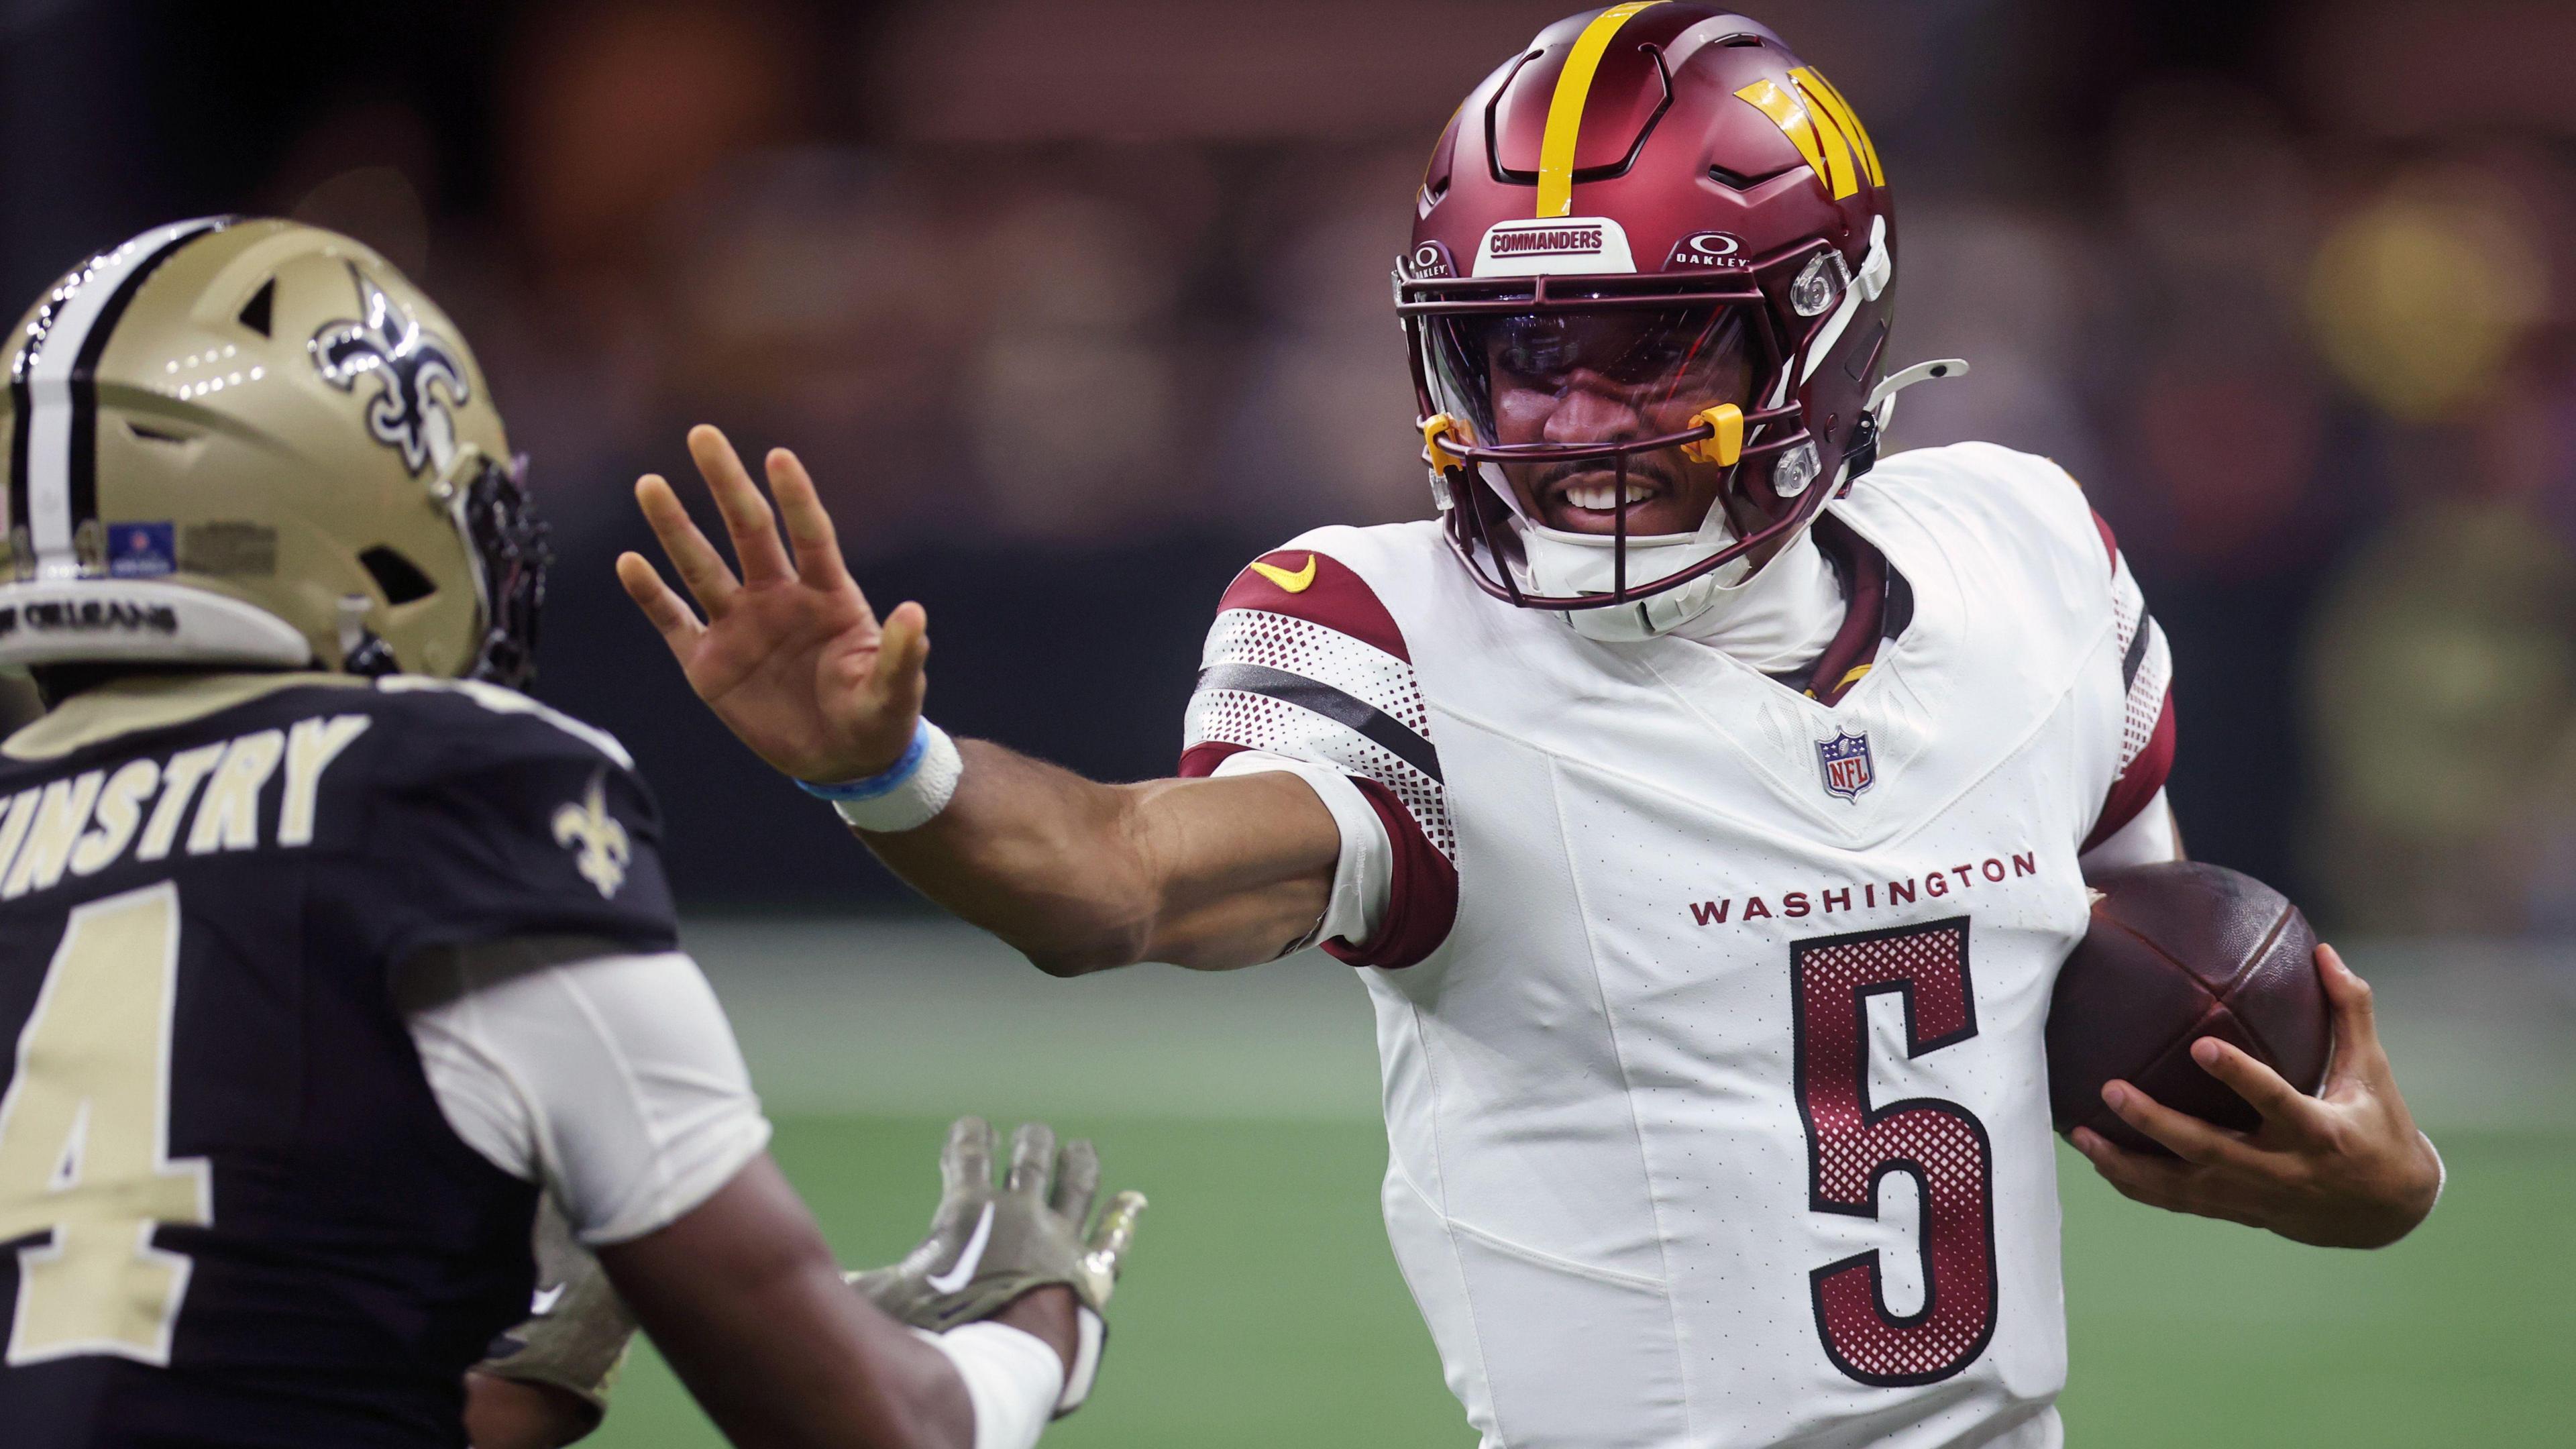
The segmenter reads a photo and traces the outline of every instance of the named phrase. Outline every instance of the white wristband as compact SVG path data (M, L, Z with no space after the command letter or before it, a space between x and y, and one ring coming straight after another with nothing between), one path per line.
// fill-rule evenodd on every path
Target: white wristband
M843 820L854 828L875 833L911 831L935 817L951 802L962 776L962 759L951 737L925 718L917 721L914 741L894 767L869 779L831 785L798 784L808 792L831 801Z
M1061 1417L1074 1411L1087 1399L1095 1382L1105 1340L1105 1321L1088 1306L1078 1306L1076 1354L1055 1407L1053 1416Z
M941 1351L954 1366L967 1391L973 1413L973 1449L1033 1449L1056 1408L1065 1386L1064 1364L1054 1348L1032 1335L1004 1324L987 1321L967 1324L940 1335L915 1328L915 1334Z

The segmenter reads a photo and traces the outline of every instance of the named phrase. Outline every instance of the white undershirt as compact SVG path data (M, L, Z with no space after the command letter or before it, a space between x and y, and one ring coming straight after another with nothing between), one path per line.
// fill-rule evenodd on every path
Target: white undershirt
M543 1185L560 1205L579 1240L593 1247L624 1242L662 1228L701 1205L767 1146L770 1133L724 1013L697 964L684 953L588 954L559 941L509 940L427 953L402 969L396 991L442 1114L461 1139L505 1174Z

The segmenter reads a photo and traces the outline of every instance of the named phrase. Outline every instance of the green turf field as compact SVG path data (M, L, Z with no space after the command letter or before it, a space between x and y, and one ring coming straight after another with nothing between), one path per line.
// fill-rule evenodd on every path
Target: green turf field
M2451 1133L2442 1143L2453 1176L2440 1212L2408 1242L2376 1255L2309 1250L2227 1225L2172 1218L2119 1200L2071 1153L2063 1154L2072 1371L2063 1409L2074 1446L2517 1446L2567 1443L2576 1415L2576 1310L2564 1226L2576 1197L2576 1140L2554 1135ZM1472 1446L1387 1250L1374 1206L1383 1134L1369 1122L1222 1122L1103 1118L1061 1124L1100 1140L1113 1183L1148 1184L1155 1203L1115 1313L1115 1340L1097 1399L1046 1440L1056 1446ZM909 1248L933 1198L940 1119L795 1117L781 1121L777 1152L850 1262L878 1262ZM659 1362L640 1352L598 1442L622 1449L671 1449L720 1443Z
M914 1243L936 1198L935 1156L950 1112L977 1109L1004 1125L1035 1114L1100 1142L1110 1186L1146 1187L1154 1203L1116 1308L1114 1341L1097 1399L1047 1438L1057 1449L1472 1445L1385 1244L1375 1196L1385 1157L1368 1008L1349 971L1319 956L1214 977L1152 966L1069 983L1044 978L988 938L938 922L694 922L689 939L726 1003L779 1130L776 1149L848 1263L884 1262ZM2071 1151L2061 1153L2072 1379L2062 1404L2075 1449L2165 1446L2527 1446L2576 1444L2576 1052L2576 973L2559 952L2457 943L2363 946L2351 958L2374 981L2401 1082L2449 1161L2451 1186L2436 1216L2399 1247L2371 1255L2308 1249L2231 1225L2173 1217L2120 1200ZM612 1449L705 1449L720 1442L659 1363L640 1351L600 1437Z

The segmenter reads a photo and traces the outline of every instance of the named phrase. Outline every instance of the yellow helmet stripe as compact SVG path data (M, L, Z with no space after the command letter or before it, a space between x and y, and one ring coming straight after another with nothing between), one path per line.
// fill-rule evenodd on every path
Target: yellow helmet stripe
M1767 77L1738 90L1735 94L1764 113L1781 129L1820 180L1828 178L1827 164L1809 111L1797 94Z
M1627 20L1660 0L1636 0L1609 8L1590 22L1578 37L1566 61L1553 93L1542 138L1536 214L1540 218L1571 215L1574 160L1582 115L1601 57Z
M1799 67L1790 72L1800 87L1821 107L1857 153L1871 186L1884 186L1885 179L1874 145L1850 104L1828 80L1811 67Z

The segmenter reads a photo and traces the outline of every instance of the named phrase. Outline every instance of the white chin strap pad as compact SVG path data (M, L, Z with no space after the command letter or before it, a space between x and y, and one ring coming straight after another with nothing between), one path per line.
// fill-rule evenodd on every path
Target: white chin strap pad
M208 590L156 580L100 578L25 581L0 586L0 665L24 666L69 662L178 662L295 668L313 663L313 649L301 632L266 610Z
M1701 577L1627 605L1561 612L1560 616L1581 636L1605 642L1633 642L1662 635L1708 609L1724 588L1749 576L1750 566L1741 559ZM1571 533L1525 524L1518 530L1526 564L1518 570L1524 587L1543 596L1612 593L1617 583L1617 551L1612 537ZM1632 537L1627 541L1627 577L1633 584L1668 576L1714 555L1733 538L1722 525L1693 534Z

